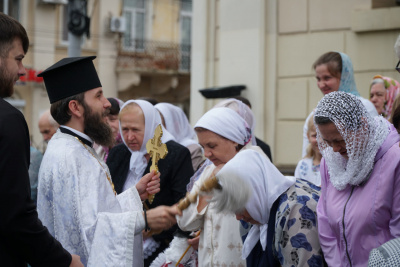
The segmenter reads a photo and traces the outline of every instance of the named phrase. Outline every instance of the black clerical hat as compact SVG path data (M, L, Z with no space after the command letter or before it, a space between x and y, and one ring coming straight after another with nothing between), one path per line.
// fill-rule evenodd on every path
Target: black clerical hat
M244 85L232 85L234 86L219 87L200 89L199 92L206 98L226 98L240 95L242 90L246 88L246 86Z
M75 57L65 58L56 63L38 75L38 77L43 77L46 88L49 98L51 104L62 99L102 86L93 63L94 56L87 57Z

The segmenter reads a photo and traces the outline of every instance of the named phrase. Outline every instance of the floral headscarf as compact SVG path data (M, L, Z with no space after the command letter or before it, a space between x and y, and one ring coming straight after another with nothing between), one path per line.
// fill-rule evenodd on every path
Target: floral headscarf
M382 116L389 120L394 101L399 93L400 91L400 84L398 81L386 76L377 75L373 77L373 81L377 79L379 79L383 80L383 83L386 90L384 107L383 111ZM372 86L372 85L377 83L371 83L371 85L370 90Z

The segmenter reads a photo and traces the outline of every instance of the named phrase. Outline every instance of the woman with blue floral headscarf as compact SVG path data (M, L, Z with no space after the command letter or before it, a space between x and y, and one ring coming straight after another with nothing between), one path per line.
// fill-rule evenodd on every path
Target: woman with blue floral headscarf
M340 52L327 52L319 57L314 63L313 67L317 81L317 86L325 96L326 95L332 92L339 91L349 93L358 97L366 108L368 113L373 117L378 115L375 106L367 99L360 96L355 83L353 67L351 60L348 55ZM309 143L307 136L308 128L308 122L313 112L306 119L303 129L303 147L302 156L306 156L306 150Z

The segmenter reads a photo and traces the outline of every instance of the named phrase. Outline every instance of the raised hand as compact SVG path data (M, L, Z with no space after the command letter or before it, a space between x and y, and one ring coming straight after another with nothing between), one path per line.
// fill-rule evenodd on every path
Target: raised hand
M151 171L151 172L145 175L140 179L136 185L136 188L142 201L146 200L149 196L150 195L158 193L160 190L160 174L158 171L157 175L155 171Z

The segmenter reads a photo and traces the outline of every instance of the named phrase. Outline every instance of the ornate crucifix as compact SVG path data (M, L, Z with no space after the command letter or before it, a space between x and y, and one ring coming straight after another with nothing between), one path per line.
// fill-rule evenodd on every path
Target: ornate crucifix
M154 134L153 138L148 140L146 144L146 148L147 152L150 156L152 159L152 164L150 168L150 172L154 170L155 170L157 174L158 170L158 162L160 159L164 159L168 153L167 147L165 143L164 145L161 140L163 133L162 128L160 123L156 128ZM153 202L155 195L150 195L148 199L150 204Z

